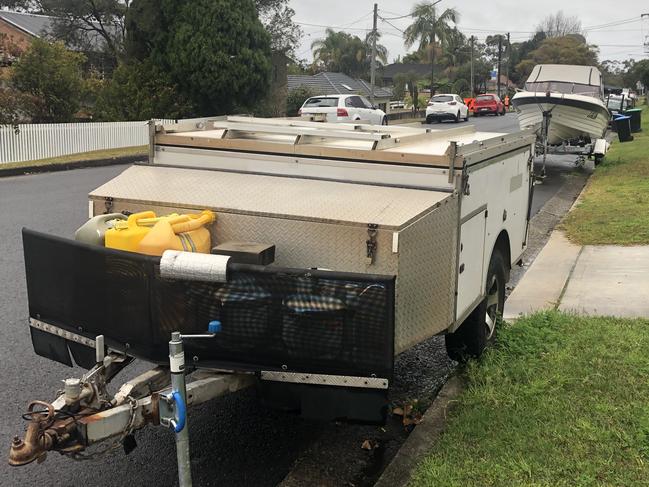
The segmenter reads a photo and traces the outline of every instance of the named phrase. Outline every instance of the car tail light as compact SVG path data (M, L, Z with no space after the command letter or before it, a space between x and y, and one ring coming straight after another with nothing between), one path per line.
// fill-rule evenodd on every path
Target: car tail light
M454 101L450 101L452 102L448 102L448 105L455 105L458 103Z
M337 116L340 117L348 117L348 111L344 108L337 108Z

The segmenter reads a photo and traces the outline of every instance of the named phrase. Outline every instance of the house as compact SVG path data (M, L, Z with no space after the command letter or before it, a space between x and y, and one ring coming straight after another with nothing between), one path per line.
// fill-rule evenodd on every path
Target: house
M415 74L417 79L424 79L428 78L430 81L431 69L431 64L411 63L394 63L392 64L386 65L380 68L380 76L384 86L392 86L394 82L395 77L400 74L408 74L412 73ZM442 70L442 68L436 65L436 69Z
M46 38L52 34L57 18L51 16L19 12L0 10L0 65L8 66L19 57L21 52L27 50L35 38ZM97 31L84 31L79 41L66 43L68 49L84 53L88 59L87 68L96 68L102 72L112 70L114 62L103 54L105 45L103 38Z
M510 80L506 75L502 74L500 76L500 91L502 96L504 97L506 93L516 91L517 85ZM496 82L496 76L486 82L486 88L485 92L490 93L497 93L498 89Z
M361 79L355 79L343 73L325 72L314 75L288 75L288 91L290 92L301 86L305 86L309 88L317 95L350 94L360 94L371 100L371 84ZM389 104L392 94L390 89L374 86L374 92L375 104L386 113L389 113Z

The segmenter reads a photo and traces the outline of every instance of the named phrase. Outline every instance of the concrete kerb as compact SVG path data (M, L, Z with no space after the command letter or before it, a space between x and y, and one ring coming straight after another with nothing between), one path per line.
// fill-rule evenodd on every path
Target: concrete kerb
M58 164L49 164L8 168L3 169L0 164L0 177L6 177L49 172L62 171L74 169L125 164L131 164L146 158L146 156L140 155L127 156L99 159L75 161Z
M424 414L421 423L412 431L391 462L386 468L379 479L375 484L375 487L406 487L410 482L417 466L439 439L446 428L447 422L447 414L452 408L456 399L464 389L464 383L460 375L453 375L442 388L431 405Z

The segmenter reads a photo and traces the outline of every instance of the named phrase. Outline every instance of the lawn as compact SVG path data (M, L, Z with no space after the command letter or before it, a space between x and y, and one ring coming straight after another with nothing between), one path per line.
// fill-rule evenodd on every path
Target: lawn
M649 320L582 317L551 311L518 320L515 326L503 328L498 343L480 362L470 363L464 373L468 385L449 414L448 427L430 456L420 464L412 486L647 486L649 480Z
M622 245L649 244L649 108L644 107L642 118L643 131L634 135L634 141L624 143L614 142L603 163L597 168L576 208L564 220L563 227L570 239L580 244L617 244Z
M144 159L147 155L148 151L147 145L131 147L93 151L89 152L74 154L53 158L0 164L0 172L4 169L18 168L38 166L55 165L67 164L80 161L90 161L104 159L109 159L130 156L142 156Z

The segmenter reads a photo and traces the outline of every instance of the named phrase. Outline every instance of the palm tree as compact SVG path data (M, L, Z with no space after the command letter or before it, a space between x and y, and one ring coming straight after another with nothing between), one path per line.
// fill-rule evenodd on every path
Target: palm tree
M314 56L314 62L321 70L341 72L353 77L366 77L370 69L371 57L372 33L367 34L365 41L356 36L341 31L337 32L332 29L327 29L325 37L314 41L311 46ZM382 64L387 63L387 49L377 42L376 49L376 60ZM377 41L381 35L377 33Z
M405 44L408 49L418 42L420 51L430 49L431 55L431 95L434 94L434 69L436 40L439 39L441 45L445 46L453 34L454 27L450 23L456 24L459 20L459 14L455 9L451 8L445 9L443 13L438 16L434 4L428 1L426 1L416 4L411 14L414 20L412 24L405 29L404 36Z
M387 48L379 43L381 36L380 32L376 31L376 60L377 64L382 65L387 64L388 52ZM371 57L372 43L374 35L374 32L370 31L366 36L365 41L365 48L370 58L369 60L371 63Z

